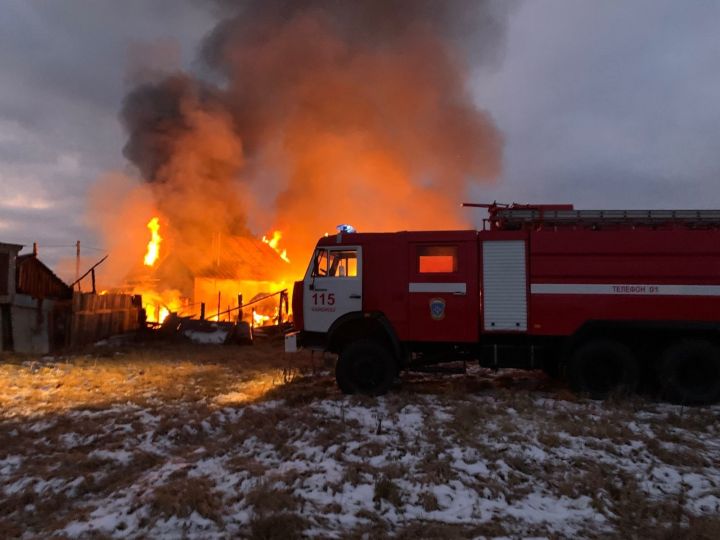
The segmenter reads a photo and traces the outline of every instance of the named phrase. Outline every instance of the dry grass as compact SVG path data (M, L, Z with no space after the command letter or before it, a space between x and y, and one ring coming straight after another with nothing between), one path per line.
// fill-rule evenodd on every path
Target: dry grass
M112 529L95 530L87 536L182 536L189 526L196 537L300 538L308 530L349 537L454 538L489 536L717 538L720 522L712 510L698 510L698 500L720 500L719 408L687 409L635 399L619 399L603 404L578 399L557 383L522 371L497 375L478 368L463 376L406 375L403 385L384 398L341 397L329 372L319 371L309 355L286 357L274 341L248 347L155 345L151 348L93 351L92 355L50 359L3 357L0 366L0 528L4 536L48 537L75 523L86 523L108 511L123 516ZM572 525L525 519L520 509L540 513L532 496L539 493L553 504L572 503L595 517L567 518ZM460 505L467 514L464 523L444 523L438 517L472 496L485 510ZM494 508L515 507L514 517Z
M305 537L304 532L308 525L307 519L295 514L283 512L276 514L256 516L250 521L250 529L249 540L293 540L300 539Z
M401 490L393 481L388 478L383 476L375 483L373 500L376 505L376 509L381 509L384 501L386 501L396 507L401 507L403 503L403 498Z
M166 519L176 516L181 518L189 517L194 511L206 518L219 522L222 513L223 503L221 495L214 488L214 482L208 477L188 477L186 471L177 471L170 476L166 482L155 488L150 500L150 504L153 511Z
M148 348L109 350L100 348L92 354L66 357L45 357L41 359L11 355L0 356L0 408L6 416L26 416L66 411L77 408L91 408L104 409L114 404L130 402L145 406L154 400L164 402L202 402L216 400L223 404L253 401L263 396L277 386L290 382L302 371L311 369L309 354L286 356L277 352L277 345L271 342L260 342L253 347L158 344Z

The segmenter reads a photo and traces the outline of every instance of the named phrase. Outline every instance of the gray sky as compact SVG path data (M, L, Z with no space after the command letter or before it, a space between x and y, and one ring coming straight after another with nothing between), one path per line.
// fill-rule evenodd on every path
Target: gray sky
M523 3L510 20L505 60L493 75L479 74L475 84L478 103L490 109L506 138L504 176L493 189L478 189L474 196L476 200L569 202L583 208L720 207L720 3L712 0L648 0L644 1L536 0Z
M476 71L472 82L478 105L490 111L505 137L504 173L494 186L480 186L468 197L474 201L571 202L584 208L720 207L720 3L713 0L613 0L530 0L519 4L510 17L503 61ZM127 167L121 152L125 137L116 118L142 43L143 63L192 67L196 44L213 26L214 14L199 1L133 0L120 2L81 0L55 2L0 0L0 241L30 244L37 239L44 259L52 265L60 257L74 254L70 246L79 238L85 246L100 247L101 241L85 222L86 191L104 171Z

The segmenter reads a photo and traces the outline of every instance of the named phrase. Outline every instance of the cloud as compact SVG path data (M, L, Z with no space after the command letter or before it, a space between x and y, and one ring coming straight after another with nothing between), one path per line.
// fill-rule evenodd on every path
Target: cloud
M720 50L716 27L720 19L720 4L709 2L678 3L671 1L599 2L587 1L559 2L524 2L511 20L502 70L476 78L478 100L490 108L507 140L504 178L494 189L474 191L473 198L528 202L574 202L587 207L720 207L720 191L717 186L720 164L717 142L720 138L720 109L716 106L720 88L720 73L716 68Z
M72 243L79 238L89 245L96 245L98 240L93 228L83 222L88 188L107 170L125 168L125 161L121 153L124 137L117 115L127 84L126 75L131 65L133 43L173 43L178 52L174 62L190 66L197 43L212 25L213 15L202 3L192 1L178 2L173 0L108 2L69 1L61 3L9 0L3 4L0 20L0 173L0 219L4 225L0 240L30 244L34 239L46 244ZM56 259L55 254L44 251L51 265Z
M41 199L33 199L19 193L19 194L4 198L0 203L0 207L9 208L40 210L49 208L52 206L49 201Z

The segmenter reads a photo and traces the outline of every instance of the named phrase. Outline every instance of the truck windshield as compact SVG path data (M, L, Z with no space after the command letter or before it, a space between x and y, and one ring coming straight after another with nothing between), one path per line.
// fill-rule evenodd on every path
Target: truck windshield
M316 277L319 276L323 277L327 276L328 264L328 251L325 249L317 249L315 255L312 276Z

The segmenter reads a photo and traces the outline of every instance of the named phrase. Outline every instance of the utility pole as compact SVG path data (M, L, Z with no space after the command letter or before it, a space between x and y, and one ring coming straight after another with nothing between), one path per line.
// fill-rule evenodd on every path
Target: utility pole
M79 280L80 274L80 240L76 240L76 273L75 277L76 281L78 284L78 290L80 290L80 285Z

